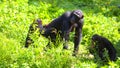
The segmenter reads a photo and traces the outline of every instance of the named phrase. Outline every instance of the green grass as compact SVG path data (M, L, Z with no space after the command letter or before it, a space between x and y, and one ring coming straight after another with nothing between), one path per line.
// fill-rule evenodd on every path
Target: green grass
M116 7L119 5L120 1L116 0L107 0L103 1L99 0L98 1L94 0L80 0L82 1L76 0L64 0L66 1L60 0L12 0L0 0L0 68L94 68L99 67L106 68L111 67L115 68L119 68L120 62L120 13L120 9ZM35 43L28 48L24 48L25 40L29 27L29 26L33 21L33 20L37 18L41 18L43 22L43 24L48 24L52 19L56 18L66 11L70 10L74 10L75 9L81 9L84 13L85 20L83 30L83 38L79 49L79 53L77 57L73 57L72 55L73 47L73 34L75 33L71 33L71 38L69 44L69 50L63 50L62 47L63 42L60 42L58 47L56 48L49 49L46 51L43 50L44 48L47 44L49 40L42 36L38 37L35 33L32 37L36 40ZM114 44L114 46L117 50L117 52L118 60L114 62L103 63L102 61L94 59L95 58L89 54L88 48L90 44L90 40L91 36L96 33L106 37L107 38Z

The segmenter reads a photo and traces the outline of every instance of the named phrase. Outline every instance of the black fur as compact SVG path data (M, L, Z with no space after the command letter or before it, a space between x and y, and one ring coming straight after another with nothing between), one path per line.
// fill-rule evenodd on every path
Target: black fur
M106 50L104 50L105 48L108 52L109 59L112 61L115 61L116 59L116 50L113 45L107 38L100 36L96 34L92 36L92 49L96 49L94 50L97 51L99 55L99 56L102 60L106 60L105 59L103 52Z

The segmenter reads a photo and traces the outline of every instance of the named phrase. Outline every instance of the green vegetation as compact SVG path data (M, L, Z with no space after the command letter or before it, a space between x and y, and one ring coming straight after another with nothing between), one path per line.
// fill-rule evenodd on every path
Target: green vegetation
M120 9L116 6L120 5L120 1L118 0L69 0L0 0L0 68L94 68L98 67L109 68L107 67L115 68L119 68L120 62ZM73 10L76 9L80 9L84 12L85 18L85 20L83 30L83 38L79 49L79 53L77 57L72 57L73 45L72 38L70 40L70 49L68 50L62 50L62 42L60 42L58 47L56 48L49 49L45 52L43 49L49 40L42 36L38 37L36 34L32 37L36 40L35 43L28 48L24 48L24 44L27 34L29 26L33 21L33 20L37 18L41 18L43 22L43 24L47 24L48 23L53 19L57 17L63 13L64 12L69 10ZM94 59L90 54L88 50L88 48L90 44L90 40L91 36L96 33L105 37L109 39L114 45L117 50L118 61L113 62L104 63L98 59ZM73 33L71 33L71 38L72 36L73 38Z

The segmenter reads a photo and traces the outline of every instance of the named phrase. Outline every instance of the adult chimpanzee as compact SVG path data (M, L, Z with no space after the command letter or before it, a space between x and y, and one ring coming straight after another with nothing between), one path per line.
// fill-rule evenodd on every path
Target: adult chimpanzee
M93 54L92 50L95 49L95 50L99 55L99 57L103 60L105 60L106 57L104 57L104 54L103 54L105 50L105 48L108 52L109 59L112 61L115 61L116 59L116 50L113 46L111 42L106 38L98 35L99 34L96 34L92 36L92 40L91 53Z
M72 55L76 55L79 49L79 44L81 40L82 36L82 29L84 20L83 19L84 16L81 10L73 10L75 11L70 11L66 12L59 17L53 20L52 22L45 26L43 26L44 28L44 33L42 35L48 38L49 36L53 42L54 41L56 40L56 34L57 36L56 31L58 33L59 32L61 38L65 40L65 44L64 44L63 48L67 48L68 43L67 45L67 43L69 39L69 33L73 31L73 29L75 29L74 44L74 54Z

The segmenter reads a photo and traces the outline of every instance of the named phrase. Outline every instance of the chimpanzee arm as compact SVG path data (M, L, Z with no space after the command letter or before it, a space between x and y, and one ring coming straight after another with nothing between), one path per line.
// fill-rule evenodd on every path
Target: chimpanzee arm
M70 23L66 21L63 21L62 30L61 29L63 38L65 40L65 44L66 46L69 39L69 31Z
M74 52L79 50L79 44L81 40L82 36L82 29L78 27L76 27L75 31L74 44Z
M82 18L79 22L80 23L76 23L79 25L75 28L75 30L74 43L74 54L72 55L74 55L78 52L79 48L79 43L81 42L82 36L82 29L84 21Z
M64 45L65 46L69 45L67 43L69 39L69 35L70 31L69 30L71 22L70 24L70 18L71 12L69 11L65 13L60 17L58 18L63 20L59 21L60 23L59 24L61 24L61 27L60 29L62 33L61 34L61 35L65 42ZM66 49L66 48L65 47L65 49ZM59 25L59 26L60 26L60 25Z

